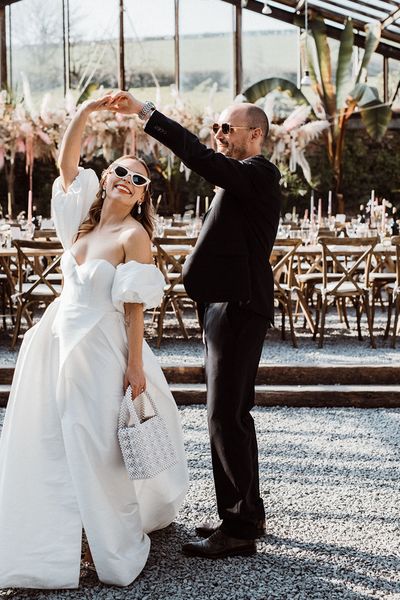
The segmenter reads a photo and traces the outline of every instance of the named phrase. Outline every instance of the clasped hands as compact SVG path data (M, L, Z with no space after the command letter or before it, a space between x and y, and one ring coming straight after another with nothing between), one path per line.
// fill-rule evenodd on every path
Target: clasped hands
M104 96L96 100L88 100L82 104L82 108L91 111L109 110L113 112L117 112L123 114L138 114L143 107L144 103L136 99L133 95L128 92L122 91L118 91L113 93L104 95Z

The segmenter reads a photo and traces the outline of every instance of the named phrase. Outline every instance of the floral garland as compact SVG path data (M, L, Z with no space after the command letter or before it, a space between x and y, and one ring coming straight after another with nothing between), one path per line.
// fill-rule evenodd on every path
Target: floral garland
M7 160L12 166L17 153L25 154L27 171L31 179L34 159L47 159L57 161L59 147L65 131L77 108L72 92L67 93L63 106L54 106L50 93L44 96L39 111L35 111L28 88L25 92L25 101L14 104L7 102L7 91L0 92L0 171ZM109 163L119 155L139 153L147 157L153 157L158 164L162 175L171 180L174 162L178 160L169 149L145 134L143 122L136 117L100 111L91 113L88 119L82 146L82 154L85 160L89 161L96 155L102 154ZM318 137L328 126L328 122L319 120L306 123L309 113L309 108L301 106L296 108L281 125L274 124L273 97L266 95L263 107L269 117L272 124L267 146L273 162L287 163L292 172L300 165L307 181L311 182L311 171L305 155L305 150L310 141ZM184 100L175 87L171 85L171 102L159 109L165 114L175 120L194 133L207 145L213 146L213 137L210 132L212 123L216 120L216 114L212 107L215 88L211 89L209 101L202 114L194 109ZM191 171L181 163L179 171L184 172L187 180ZM98 96L105 90L98 90Z
M325 120L316 120L305 123L310 114L311 108L303 105L296 107L281 125L271 123L268 145L271 151L271 162L287 164L291 172L294 173L299 165L306 180L311 186L312 176L310 166L306 158L305 152L308 144L319 137L325 130L329 128L329 121Z
M52 107L50 94L46 94L43 99L39 113L35 114L34 110L29 110L24 102L14 104L7 102L7 94L4 90L0 95L0 171L3 167L5 160L14 161L17 153L25 154L27 169L35 159L50 159L57 160L58 150L64 133L77 108L70 93L67 97L63 107ZM101 152L107 161L112 161L116 154L139 153L157 158L163 156L173 160L171 151L144 133L144 123L135 116L116 114L111 117L109 112L92 112L88 119L82 146L82 155L88 161ZM173 102L160 109L165 114L178 121L203 139L210 135L209 125L215 120L208 114L195 114L176 92L172 90Z

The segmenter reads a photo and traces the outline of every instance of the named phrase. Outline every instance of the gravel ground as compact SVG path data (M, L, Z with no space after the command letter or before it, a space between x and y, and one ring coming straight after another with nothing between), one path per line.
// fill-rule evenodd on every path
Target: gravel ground
M319 350L308 329L301 328L300 320L296 325L296 333L299 345L298 349L293 348L289 338L285 341L281 340L279 316L277 316L277 327L268 333L264 346L261 362L267 364L360 364L364 365L387 364L400 364L400 336L397 349L391 349L388 341L382 339L386 321L386 314L378 309L375 322L375 332L377 344L377 350L371 349L364 316L362 331L364 338L361 342L357 338L354 314L349 310L350 331L342 324L338 323L336 312L332 309L327 315L325 346ZM159 350L156 346L156 330L151 321L151 314L146 313L146 339L163 365L203 364L203 345L194 311L189 309L185 311L185 321L191 339L185 340L177 327L175 318L168 315L165 324L163 340ZM12 351L10 347L10 336L0 332L0 365L14 365L18 352L18 347Z
M100 585L94 573L82 573L80 590L52 592L11 590L0 591L0 597L55 600L69 599L192 600L360 600L370 598L400 600L399 516L400 440L400 410L259 408L254 411L259 438L262 493L266 503L268 535L260 542L258 556L247 558L237 557L220 561L211 561L183 557L180 552L181 543L193 537L194 524L215 513L214 497L209 456L205 407L181 407L191 478L191 486L185 503L175 523L166 530L152 534L152 550L144 571L130 587L122 589Z

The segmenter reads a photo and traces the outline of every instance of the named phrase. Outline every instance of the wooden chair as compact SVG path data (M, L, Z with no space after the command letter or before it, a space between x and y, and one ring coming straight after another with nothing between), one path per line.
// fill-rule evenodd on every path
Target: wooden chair
M34 234L34 239L37 240L57 241L57 237L56 230L54 229L35 229Z
M186 259L188 246L193 248L198 238L180 237L172 238L155 238L153 241L157 251L157 264L165 279L164 294L158 315L158 327L157 347L160 347L163 334L164 319L168 306L171 305L183 335L187 340L189 337L183 319L182 301L188 298L183 283L182 277L183 265Z
M296 287L296 282L294 277L293 266L296 250L301 244L301 239L279 239L273 249L272 256L276 255L277 261L272 266L272 270L274 278L274 298L281 311L282 321L282 325L281 336L283 341L285 338L285 317L288 316L291 339L294 347L298 348L297 340L294 329L293 313L292 306L292 294Z
M61 292L62 287L60 283L62 277L58 270L61 255L59 251L62 247L60 242L22 240L14 240L13 245L17 248L18 271L18 283L13 298L17 306L14 331L12 342L14 348L19 335L22 317L24 316L30 328L33 324L30 312L35 305L41 304L48 306ZM44 266L38 258L44 257L48 264Z
M10 278L8 274L4 271L0 263L0 316L2 319L4 331L7 329L7 318L9 317L14 318L13 310L12 295L14 288L14 282L10 282Z
M400 314L400 236L393 236L391 239L391 243L395 248L396 253L395 272L395 281L388 283L385 287L385 289L388 294L388 312L387 323L384 337L386 338L389 336L392 313L394 308L394 319L391 344L392 348L395 348Z
M375 249L373 255L369 277L369 282L371 293L371 303L372 321L374 324L376 301L379 299L382 309L384 306L384 301L382 295L382 291L387 291L387 285L395 282L396 278L396 272L395 261L392 256L380 253Z
M369 276L372 253L379 238L338 238L334 239L322 237L317 241L322 245L323 269L323 280L321 284L316 284L314 288L317 298L316 328L314 334L314 340L319 330L319 348L323 346L325 319L328 308L329 298L336 302L341 302L344 315L346 315L346 301L351 300L356 310L358 337L362 341L361 328L361 303L366 313L372 348L376 347L373 335L373 327L369 303ZM330 259L335 271L342 276L333 282L328 277L327 264ZM364 273L361 278L358 273L360 264L364 264ZM344 260L344 253L349 257L350 261Z

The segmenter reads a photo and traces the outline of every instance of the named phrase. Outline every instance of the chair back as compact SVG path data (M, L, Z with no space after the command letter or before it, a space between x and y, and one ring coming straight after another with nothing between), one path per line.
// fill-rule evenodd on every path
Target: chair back
M283 283L291 287L295 282L293 270L293 260L294 260L297 248L302 244L301 239L296 239L291 238L287 239L279 239L273 248L272 256L277 255L277 262L271 266L274 278L275 290L284 293L285 292L282 286Z
M197 238L183 237L165 238L163 237L159 238L152 239L157 251L157 264L163 275L167 286L165 293L171 293L175 287L183 283L183 265L188 255L197 242Z
M400 235L392 236L391 240L391 244L395 247L395 254L396 252L395 261L396 259L395 266L395 271L396 275L395 284L394 295L395 297L400 294Z
M19 292L23 293L23 284L27 274L33 282L31 286L24 291L24 295L30 295L40 285L45 284L56 298L59 294L59 288L53 286L47 275L57 272L61 258L61 252L62 246L60 242L56 241L13 240L13 244L17 250L18 276L18 284ZM43 265L40 260L44 256L47 261L47 265Z
M58 241L57 234L55 229L35 229L34 234L34 240L54 241Z
M378 237L362 238L336 238L320 237L317 242L322 246L323 274L323 288L326 290L328 286L328 271L327 267L330 260L334 271L340 276L335 281L329 280L330 286L329 294L339 292L342 285L350 283L358 293L363 294L368 287L371 264L372 253L378 241ZM364 273L364 282L359 281L358 274L362 265ZM347 261L347 257L352 260Z

